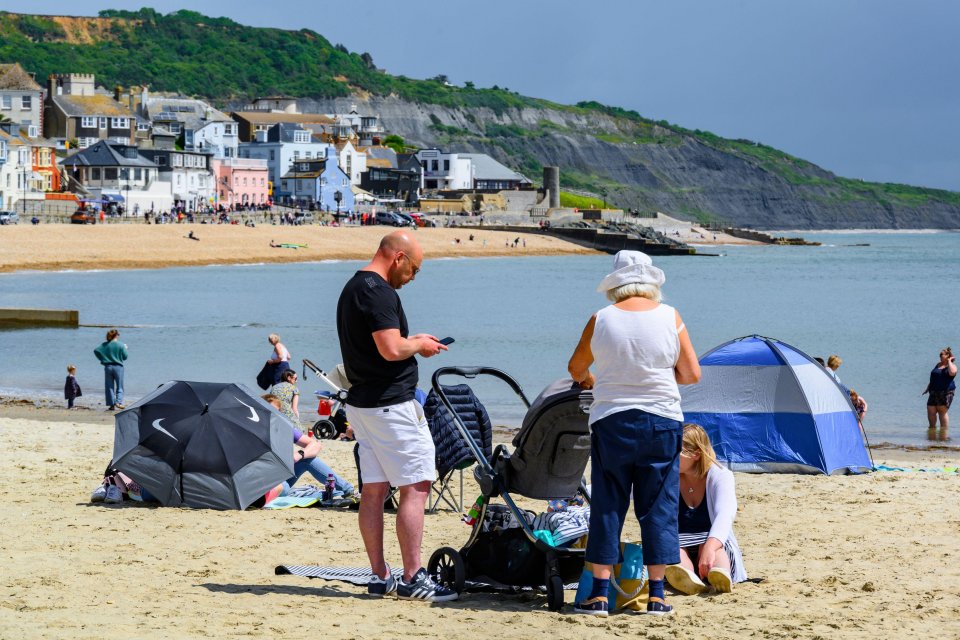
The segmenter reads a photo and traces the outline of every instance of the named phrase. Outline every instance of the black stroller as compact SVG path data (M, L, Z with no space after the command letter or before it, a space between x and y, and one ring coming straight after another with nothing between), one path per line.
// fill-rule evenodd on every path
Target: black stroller
M460 435L473 451L478 464L474 472L483 496L468 542L459 550L446 546L433 552L427 567L428 573L440 584L462 591L467 580L506 587L546 587L549 610L559 611L564 605L564 583L578 581L584 565L584 549L553 547L535 536L524 511L518 507L511 496L511 491L531 499L569 499L581 492L588 501L583 485L583 474L591 451L586 409L591 397L568 379L551 385L531 405L517 382L503 371L486 367L443 367L433 374L432 387L449 412ZM508 384L528 409L521 428L513 440L515 450L512 454L502 445L496 446L489 461L445 395L440 379L449 374L471 379L484 375L496 377ZM505 518L514 518L512 528L491 527L493 521L501 521ZM506 505L490 505L492 496L499 496Z

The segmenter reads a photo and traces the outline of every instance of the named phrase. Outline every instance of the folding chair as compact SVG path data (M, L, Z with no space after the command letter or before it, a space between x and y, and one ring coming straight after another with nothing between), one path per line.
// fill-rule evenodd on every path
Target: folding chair
M477 462L475 454L459 434L448 409L442 403L435 392L431 390L424 405L424 411L436 449L436 466L439 478L432 483L432 492L427 511L433 513L442 501L454 511L462 511L464 506L463 491L463 471ZM488 414L469 386L463 384L442 387L444 393L460 420L468 429L476 442L480 445L488 461L492 453L492 425ZM459 473L459 500L452 491L453 477Z

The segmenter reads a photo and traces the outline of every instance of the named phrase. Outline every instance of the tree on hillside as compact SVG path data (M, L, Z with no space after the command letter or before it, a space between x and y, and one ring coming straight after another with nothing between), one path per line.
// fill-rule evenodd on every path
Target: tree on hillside
M383 142L383 145L392 149L397 153L404 153L406 149L405 141L400 135L392 134L386 137Z

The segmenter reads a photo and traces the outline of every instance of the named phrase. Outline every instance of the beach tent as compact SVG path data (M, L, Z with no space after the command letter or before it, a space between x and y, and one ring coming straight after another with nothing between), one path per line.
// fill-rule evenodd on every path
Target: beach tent
M798 349L778 340L753 335L730 341L711 350L700 359L702 377L699 384L680 387L685 421L703 426L708 433L720 460L736 471L795 473L858 473L870 471L872 466L849 396L820 364Z

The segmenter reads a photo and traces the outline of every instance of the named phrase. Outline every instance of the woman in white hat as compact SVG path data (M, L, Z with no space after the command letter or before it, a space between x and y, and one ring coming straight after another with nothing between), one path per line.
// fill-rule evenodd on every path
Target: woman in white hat
M614 271L605 277L598 288L613 302L591 317L568 365L569 373L585 388L593 388L594 400L590 410L591 440L591 518L586 560L593 564L593 588L588 598L574 605L577 613L605 616L608 610L607 595L612 566L619 561L619 539L632 491L642 534L644 562L649 567L650 591L647 614L668 615L674 610L665 602L663 587L666 566L679 563L678 513L679 503L679 456L682 446L682 416L678 384L696 384L700 378L700 366L679 312L660 302L664 273L641 251L621 251L615 256Z

